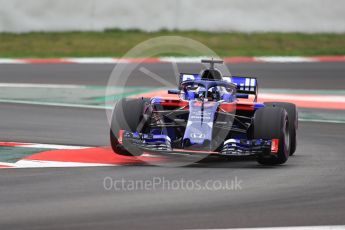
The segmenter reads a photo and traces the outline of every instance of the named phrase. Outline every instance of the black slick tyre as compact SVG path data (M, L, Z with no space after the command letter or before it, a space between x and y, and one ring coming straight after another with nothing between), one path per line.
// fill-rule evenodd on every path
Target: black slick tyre
M259 109L255 112L253 124L254 125L253 136L254 139L277 139L279 140L277 153L263 154L258 155L258 163L265 165L273 165L284 164L287 160L289 156L290 152L290 143L289 124L288 115L285 109L278 107L267 107Z
M140 98L138 99L133 99L123 98L116 103L113 111L111 123L110 134L110 141L112 149L115 153L122 155L129 156L137 156L143 153L139 150L126 147L119 142L119 137L118 135L120 130L124 130L134 132L140 132L143 127L143 114L145 106L147 99Z

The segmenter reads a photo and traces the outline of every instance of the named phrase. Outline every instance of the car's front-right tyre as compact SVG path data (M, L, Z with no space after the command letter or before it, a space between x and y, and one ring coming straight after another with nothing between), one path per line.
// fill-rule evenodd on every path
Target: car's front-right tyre
M121 155L132 156L137 156L142 154L142 151L132 146L125 146L121 143L119 135L119 130L125 130L131 132L140 132L143 128L143 123L145 123L143 116L145 105L149 100L142 98L134 99L123 98L116 103L113 111L111 123L110 134L110 140L111 146L114 152Z

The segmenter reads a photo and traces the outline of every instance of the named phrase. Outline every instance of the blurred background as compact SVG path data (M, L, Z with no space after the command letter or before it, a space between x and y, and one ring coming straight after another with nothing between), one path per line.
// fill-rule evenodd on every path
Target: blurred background
M344 0L287 0L283 1L271 0L216 0L212 1L198 0L171 0L167 1L155 0L138 0L132 1L110 0L33 0L0 0L0 57L44 57L89 56L121 56L132 47L142 41L152 37L166 35L177 35L186 36L200 41L223 56L285 55L343 55L345 51L345 16L344 12L345 4Z
M271 0L215 0L211 1L201 0L172 0L168 1L154 0L137 0L133 1L111 0L61 0L57 1L47 0L10 0L1 0L0 19L0 32L66 31L103 31L107 29L137 29L145 31L172 30L196 30L222 32L234 31L239 32L292 32L315 33L345 33L345 2L341 0L287 0L283 1Z

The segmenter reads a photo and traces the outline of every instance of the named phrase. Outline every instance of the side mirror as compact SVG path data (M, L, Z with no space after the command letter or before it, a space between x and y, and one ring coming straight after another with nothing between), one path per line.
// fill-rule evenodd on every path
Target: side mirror
M178 89L169 89L168 92L168 94L179 94L182 92Z

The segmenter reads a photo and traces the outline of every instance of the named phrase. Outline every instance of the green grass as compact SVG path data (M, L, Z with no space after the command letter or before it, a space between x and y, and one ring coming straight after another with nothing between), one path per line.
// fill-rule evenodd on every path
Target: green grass
M97 57L118 57L123 55L133 47L139 43L154 37L168 35L174 35L186 37L196 40L204 44L216 52L219 56L256 56L279 55L289 56L298 55L310 56L315 55L345 55L345 34L311 34L289 33L254 33L250 34L238 33L215 33L192 31L180 32L182 31L163 31L150 33L133 30L124 31L120 30L109 30L104 32L72 32L50 33L26 33L22 34L6 33L0 33L0 57L16 58L23 57L43 58L64 57L82 57L86 56Z

